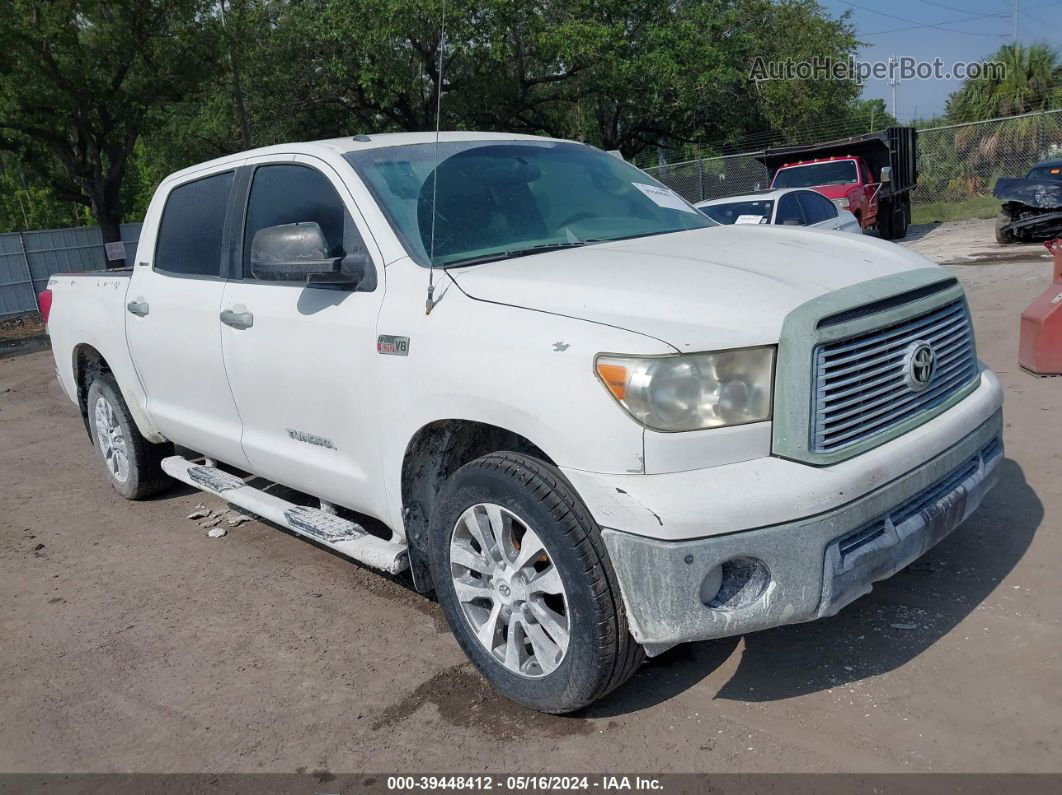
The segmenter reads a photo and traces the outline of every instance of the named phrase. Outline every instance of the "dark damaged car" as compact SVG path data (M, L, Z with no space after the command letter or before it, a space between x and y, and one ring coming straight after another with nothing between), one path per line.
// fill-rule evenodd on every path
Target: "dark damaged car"
M1041 162L1033 167L1024 178L999 178L993 190L993 195L1002 201L1002 208L996 222L996 240L1000 243L1046 240L1062 236L1062 159Z

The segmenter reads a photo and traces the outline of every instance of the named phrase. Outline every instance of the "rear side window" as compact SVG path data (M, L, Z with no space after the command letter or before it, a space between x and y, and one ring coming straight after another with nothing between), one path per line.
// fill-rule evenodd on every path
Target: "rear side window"
M219 276L221 272L222 246L226 214L234 176L232 171L214 175L178 186L171 191L165 205L157 238L154 263L155 269L178 275Z
M805 222L796 193L789 193L782 196L778 203L778 207L775 224L784 224L788 221L791 224L803 225Z
M832 202L816 193L808 191L799 193L799 200L805 216L807 224L814 224L834 218L837 214L836 209Z
M243 245L243 278L254 278L251 269L251 250L255 234L262 229L273 226L295 223L317 222L329 246L329 256L342 257L365 249L363 241L336 190L323 174L307 166L282 164L261 166L255 170L248 204Z

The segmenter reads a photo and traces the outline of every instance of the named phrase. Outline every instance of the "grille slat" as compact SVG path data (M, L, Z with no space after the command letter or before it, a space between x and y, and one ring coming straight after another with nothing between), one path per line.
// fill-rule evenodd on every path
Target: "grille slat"
M870 332L817 346L814 357L813 403L811 440L814 451L831 452L859 443L942 403L976 376L977 372L969 314L962 300L957 300L919 316ZM929 384L920 391L908 386L903 364L909 348L916 341L928 342L935 352L935 368Z
M906 393L910 391L904 382L902 378L890 377L865 385L861 384L836 394L831 392L829 398L825 399L826 407L830 412L843 411L852 405L866 401L872 401L886 392L899 391ZM942 357L942 363L938 365L938 373L941 378L945 377L958 365L966 365L970 351L969 346L964 346L961 350L951 352L947 357Z
M822 379L821 392L830 392L830 399L870 389L878 385L892 381L902 384L903 378L899 370L904 356L900 355L896 357L889 357L885 363L873 370L855 375L840 381L833 381L827 377ZM958 348L954 345L934 345L935 349L945 364L955 357L969 352L969 343L963 343ZM933 340L926 340L932 344Z
M859 348L882 340L915 332L928 326L937 327L951 319L953 315L959 314L965 317L965 312L959 303L953 310L949 304L946 312L934 322L927 318L918 319L902 322L896 326L882 331L882 333L874 332L863 334L830 344L830 349L827 355L835 355Z
M853 437L861 438L879 432L900 421L895 419L896 414L902 414L917 406L919 410L925 410L941 403L960 386L970 380L971 372L966 368L958 375L932 388L918 394L919 402L909 399L895 405L877 411L871 412L857 419L848 421L830 429L830 435L834 443L847 441Z
M859 362L869 357L879 356L888 351L902 350L904 343L905 337L890 338L890 339L874 348L864 349L848 354L841 358L834 358L828 355L825 359L824 366L829 370L834 371L840 365L848 364L852 362ZM928 340L931 335L939 338L948 339L952 337L955 332L961 332L965 322L965 318L959 317L950 322L948 326L934 329L925 335Z
M921 396L922 392L911 394L910 389L900 380L885 394L872 400L855 402L838 406L831 406L831 422L840 423L849 418L861 413L868 419L887 410L890 406L884 406L888 401L901 399L905 403ZM969 365L967 361L955 361L948 369L948 372L941 372L938 376L941 380L941 385L950 384L957 379L961 383L969 379ZM894 403L891 408L899 408L898 404ZM880 406L877 411L868 412Z

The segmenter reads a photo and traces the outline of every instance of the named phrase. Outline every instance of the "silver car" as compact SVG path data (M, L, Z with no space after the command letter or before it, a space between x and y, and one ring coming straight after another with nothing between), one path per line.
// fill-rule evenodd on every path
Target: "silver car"
M800 188L784 188L705 201L695 204L708 217L721 224L763 224L796 225L861 233L859 221L851 212L838 208L832 201L813 190Z

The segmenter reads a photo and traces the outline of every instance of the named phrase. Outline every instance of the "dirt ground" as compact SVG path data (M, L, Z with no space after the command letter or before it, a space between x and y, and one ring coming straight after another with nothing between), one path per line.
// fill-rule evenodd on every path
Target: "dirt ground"
M951 222L911 226L905 239L897 242L940 263L957 265L962 264L995 263L1006 261L1042 259L1049 264L1050 256L1041 242L998 244L994 237L994 220L971 219Z
M0 360L0 771L496 772L835 771L1059 771L1062 767L1062 577L1062 379L1036 379L1020 371L1015 360L1019 311L1047 285L1048 264L1036 261L952 268L970 290L980 353L1006 385L1006 458L1000 484L973 518L917 563L829 620L677 648L648 664L625 687L576 717L543 717L501 699L474 672L452 640L437 606L406 587L259 522L246 523L215 540L186 516L201 502L221 508L214 499L181 487L147 503L125 503L106 485L75 408L61 395L48 351Z

